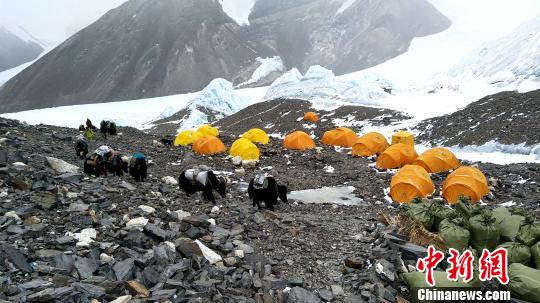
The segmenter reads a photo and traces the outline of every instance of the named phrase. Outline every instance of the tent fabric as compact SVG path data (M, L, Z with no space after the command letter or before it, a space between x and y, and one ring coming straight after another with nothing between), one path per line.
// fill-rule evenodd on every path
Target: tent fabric
M254 143L267 144L268 144L269 141L269 137L266 132L261 129L257 128L252 128L244 133L241 137L249 140Z
M314 112L306 112L303 119L305 121L316 122L320 120L319 115L318 115Z
M414 147L414 136L412 133L405 131L400 131L392 135L392 145L399 143L401 143Z
M371 132L366 134L361 137L353 144L352 149L352 155L356 156L367 157L383 153L389 146L388 142L385 137L381 134L377 132Z
M390 194L393 200L400 203L410 203L415 197L426 197L434 192L434 185L428 172L423 167L416 165L406 165L398 171L392 178L390 186Z
M393 169L402 167L407 164L412 164L418 156L414 148L410 146L403 143L397 143L387 148L378 158L376 164L377 168L388 169Z
M477 168L468 166L461 166L449 175L443 183L442 192L442 197L446 199L448 203L453 204L457 203L460 196L470 197L472 202L478 202L484 196L489 193L489 189L485 175Z
M210 125L201 125L197 130L197 132L199 132L205 136L210 136L217 137L219 136L219 132L217 128L213 127Z
M240 138L233 143L230 149L230 155L234 157L238 156L244 160L258 160L260 156L260 152L256 145L249 140L245 138Z
M198 139L204 136L202 133L191 130L184 130L177 135L174 141L174 145L177 146L186 146L191 144Z
M456 169L460 166L460 162L452 152L445 148L440 147L427 150L418 157L413 164L421 166L431 173L435 173L444 172Z
M210 136L207 136L200 138L195 141L192 146L193 151L199 154L204 155L211 155L221 153L226 151L226 148L222 141L216 137Z
M295 131L286 136L283 142L283 147L287 149L298 150L302 150L311 149L315 148L315 144L312 138L306 133L302 131Z
M348 128L342 127L338 128L328 131L326 131L323 135L321 142L327 145L331 145L345 147L352 147L354 143L358 140L358 137L354 131Z

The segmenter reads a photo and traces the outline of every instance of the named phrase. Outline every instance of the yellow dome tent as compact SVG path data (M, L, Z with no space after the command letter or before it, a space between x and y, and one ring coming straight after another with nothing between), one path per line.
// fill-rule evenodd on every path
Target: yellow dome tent
M193 144L192 148L194 152L204 155L211 155L221 153L226 151L226 148L222 141L216 137L210 136L206 136L196 140Z
M402 167L407 164L412 164L418 156L414 148L408 145L401 143L397 143L387 148L378 158L376 164L377 168L391 169L398 168Z
M318 115L314 112L306 112L303 119L305 121L315 122L319 121L319 115Z
M412 133L405 131L400 131L392 135L392 145L399 143L403 143L410 146L414 148L414 136Z
M432 173L436 173L448 171L456 169L460 166L460 162L452 152L445 148L440 147L427 150L423 153L415 160L414 164L421 166L429 172Z
M197 132L199 132L205 136L210 136L217 137L219 136L219 132L217 128L213 127L210 125L201 125L197 130Z
M286 136L283 142L283 147L287 149L300 150L312 149L315 148L315 144L312 138L306 133L302 131L295 131Z
M342 127L338 128L328 131L326 131L323 135L321 142L327 145L331 145L345 147L352 147L354 143L358 140L358 137L354 131L348 128Z
M434 186L429 174L423 167L416 165L406 165L398 171L392 178L390 186L390 194L393 200L400 203L410 203L413 198L420 197L426 197L434 192Z
M269 140L269 137L266 132L261 129L257 128L253 128L242 134L242 136L240 137L248 139L250 141L255 143L268 144Z
M468 166L461 166L449 175L443 183L442 192L442 197L446 199L449 204L456 204L460 196L469 197L472 202L478 202L484 196L489 193L489 189L485 175L477 168Z
M249 140L245 138L240 138L233 143L230 149L230 155L234 157L238 156L242 158L242 160L259 160L260 152L256 145Z
M191 144L195 141L203 136L204 135L199 132L198 132L191 130L184 130L177 135L174 141L174 145L177 146L186 146Z
M389 145L385 137L381 134L377 132L369 132L361 137L356 141L352 147L352 155L356 156L367 157L377 154L377 155L383 153Z

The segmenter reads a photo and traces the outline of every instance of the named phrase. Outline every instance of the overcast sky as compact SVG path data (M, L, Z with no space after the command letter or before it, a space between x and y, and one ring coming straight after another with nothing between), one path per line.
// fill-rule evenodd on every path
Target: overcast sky
M106 12L111 9L125 2L127 0L0 0L0 25L4 24L8 26L19 25L25 28L38 39L48 41L60 42L91 23L96 20Z

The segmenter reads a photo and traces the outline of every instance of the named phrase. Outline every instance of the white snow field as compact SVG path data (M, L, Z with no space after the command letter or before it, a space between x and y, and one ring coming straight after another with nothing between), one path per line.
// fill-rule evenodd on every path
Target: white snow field
M269 75L274 72L284 72L286 69L282 60L280 56L275 56L268 58L262 58L258 57L256 59L260 64L248 80L244 82L237 85L236 87L240 87L256 83Z
M249 21L248 18L251 11L256 0L219 0L219 4L220 3L224 12L228 15L240 25L245 25L243 24L249 25Z

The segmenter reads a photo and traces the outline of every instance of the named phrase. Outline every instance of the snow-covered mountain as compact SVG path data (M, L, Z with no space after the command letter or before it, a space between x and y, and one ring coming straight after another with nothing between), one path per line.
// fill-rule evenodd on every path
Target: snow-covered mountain
M10 69L19 65L33 60L38 57L43 50L43 48L39 41L26 32L23 28L17 27L10 29L0 25L0 72Z
M234 13L228 6L231 1L197 0L131 0L110 11L97 21L76 34L6 83L0 92L0 112L75 104L93 103L144 98L199 91L215 78L223 78L238 84L250 81L250 71L258 79L269 69L257 70L260 58L280 58L285 70L296 67L304 73L312 65L318 64L334 70L338 74L375 65L406 51L413 38L432 34L445 29L450 25L450 21L425 0L406 0L356 1L339 13L343 0L256 1L249 15L248 25L230 17ZM262 84L268 84L273 78L262 77Z
M492 78L496 83L499 78L503 81L522 81L527 79L540 78L540 14L538 16L520 26L510 34L497 40L486 43L451 68L448 74L453 77L479 77Z

